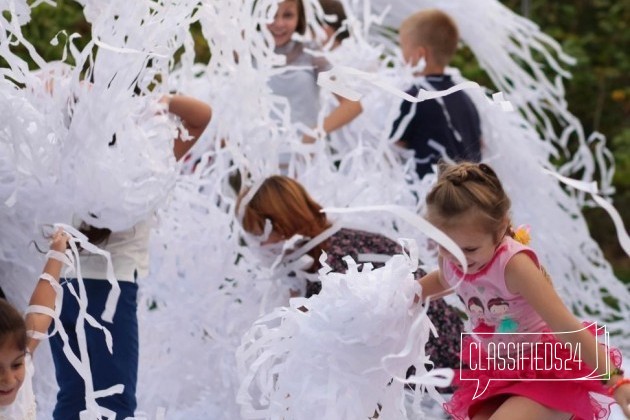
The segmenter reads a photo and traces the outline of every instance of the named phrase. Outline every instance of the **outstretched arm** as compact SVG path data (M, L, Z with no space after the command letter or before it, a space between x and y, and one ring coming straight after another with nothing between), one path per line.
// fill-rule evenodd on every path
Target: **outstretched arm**
M424 276L418 280L422 288L422 299L426 299L428 297L435 299L445 296L453 292L451 290L446 288L440 279L441 274L439 270L436 270Z
M352 101L341 96L335 95L339 102L339 104L324 120L323 125L323 129L327 134L347 124L359 115L363 110L361 103L358 101Z
M48 280L40 278L34 290L30 300L29 305L35 305L47 307L53 310L55 309L56 292ZM27 314L25 322L27 330L34 331L46 334L52 322L52 318L48 315L42 313L32 312ZM57 252L61 253L65 252L69 236L62 230L57 230L53 235L51 242L50 249ZM54 258L48 258L44 267L43 273L48 275L58 282L63 265L62 262ZM39 343L39 339L29 338L27 345L28 349L32 353Z
M189 96L179 95L173 95L162 98L162 102L167 103L169 112L179 117L192 139L184 140L181 135L175 140L174 149L175 158L179 160L191 149L206 128L212 117L212 108L206 103Z
M600 347L595 336L585 329L581 322L569 311L562 301L549 280L535 264L530 257L523 253L519 253L508 262L505 273L506 279L506 285L511 292L520 294L544 320L553 332L570 332L557 335L558 340L573 344L574 348L581 347L582 361L591 367L597 367L596 372L601 375L606 374L606 366L613 366L607 351L599 351ZM630 384L624 384L616 389L614 396L626 416L630 417ZM607 383L607 386L613 386L624 377L620 375L613 375Z

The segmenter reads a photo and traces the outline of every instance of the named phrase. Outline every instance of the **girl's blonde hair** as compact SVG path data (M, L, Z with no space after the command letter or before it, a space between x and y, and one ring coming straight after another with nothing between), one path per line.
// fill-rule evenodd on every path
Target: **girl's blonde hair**
M250 233L259 234L264 230L265 220L270 220L274 231L287 239L297 234L313 238L330 226L325 214L321 212L322 207L314 200L310 196L301 184L294 180L285 176L271 176L264 181L244 208L240 210L241 202L248 190L242 191L237 202L237 208L243 213L242 224L244 229ZM317 255L321 254L319 246L317 250L311 251Z
M498 239L507 233L512 236L512 231L509 227L509 213L511 202L496 174L488 165L466 162L452 165L439 164L438 180L426 198L427 210L427 219L434 224L441 225L449 224L450 221L471 211L477 211L480 216L480 221L485 229ZM507 221L508 231L503 230Z
M3 348L11 343L20 350L26 350L27 340L25 321L18 311L4 299L0 298L0 348Z

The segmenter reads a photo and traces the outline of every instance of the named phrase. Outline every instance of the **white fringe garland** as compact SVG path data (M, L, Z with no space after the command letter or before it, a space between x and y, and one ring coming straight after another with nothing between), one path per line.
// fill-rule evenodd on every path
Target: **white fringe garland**
M290 124L284 99L273 95L266 83L284 58L273 53L272 39L266 28L275 10L277 0L201 2L182 0L80 1L93 32L86 48L77 48L75 34L58 34L66 39L61 63L45 63L19 29L31 19L27 2L2 0L0 12L0 53L8 64L0 81L0 200L4 205L0 217L0 272L4 292L19 306L25 307L43 260L29 245L47 223L70 223L74 214L95 225L121 231L157 212L161 220L151 239L151 275L141 281L141 355L138 417L239 419L242 411L255 416L288 406L292 418L301 418L309 407L334 416L349 412L332 394L319 401L299 386L301 380L285 373L298 368L313 372L313 381L332 390L359 388L370 398L348 397L367 416L381 402L384 418L401 418L402 385L399 380L386 387L388 379L401 373L381 362L399 349L414 320L425 318L390 304L404 301L414 282L389 276L405 266L399 256L395 267L340 276L327 272L323 294L301 304L313 306L307 316L288 303L289 289L296 285L285 264L272 269L256 256L257 246L242 233L234 209L236 195L228 181L238 170L245 185L255 185L267 175L279 173L279 155L289 156L286 172L296 177L322 206L338 208L397 204L411 213L420 213L433 177L417 180L412 155L391 148L390 127L397 114L402 92L413 80L410 69L403 67L391 33L410 12L429 7L440 7L455 18L463 39L516 112L506 112L503 98L488 99L484 91L468 90L482 116L486 160L497 170L513 201L513 221L532 225L533 243L567 304L579 315L588 314L618 333L616 344L629 348L624 322L630 315L629 289L618 281L588 232L580 211L587 194L565 189L542 169L587 183L600 176L600 194L610 195L613 164L601 135L586 136L579 121L568 111L562 83L573 60L533 23L509 11L497 1L428 1L343 0L352 37L336 50L322 52L336 67L331 74L351 83L344 87L362 93L363 114L348 126L311 146L300 142L306 127ZM172 139L181 125L156 104L161 95L171 91L185 92L213 105L213 119L181 173L172 156ZM368 354L342 347L309 346L321 335L331 339L344 331L339 315L364 315L369 301L383 304L374 321L404 321L390 348L371 323L362 323L350 333L374 332L361 338ZM356 226L392 237L410 237L419 243L419 257L430 269L436 258L426 245L426 237L409 222L383 211L330 215L338 226ZM50 359L37 367L36 387L41 413L50 413L54 394ZM209 64L198 63L189 26L198 22L212 52ZM338 362L335 374L326 376L288 347L310 352L314 360L326 356ZM252 365L259 356L250 342L240 340L247 333L270 351L266 364ZM313 17L323 15L315 0L304 2L315 35L323 33ZM426 331L413 336L418 352L401 357L399 367L421 356ZM22 45L39 68L35 73L12 51L15 44ZM387 92L361 81L350 67L369 73ZM325 85L319 122L335 103ZM238 375L236 353L240 346L241 372L252 381L247 386ZM326 324L326 328L307 330L304 318ZM558 169L549 162L560 154L568 162ZM380 298L375 293L376 280L387 290ZM369 382L358 376L370 365ZM552 78L540 69L543 64L556 73ZM449 69L458 83L466 82L454 69ZM622 245L624 228L617 223ZM613 297L617 308L604 302Z

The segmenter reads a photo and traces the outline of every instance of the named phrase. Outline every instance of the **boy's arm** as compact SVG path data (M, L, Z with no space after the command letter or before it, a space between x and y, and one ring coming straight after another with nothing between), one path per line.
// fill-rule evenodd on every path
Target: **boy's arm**
M358 101L352 101L335 94L335 97L339 100L339 105L324 119L322 129L327 134L340 128L347 124L357 117L363 110L361 103ZM308 135L304 135L303 140L304 143L310 144L314 143L316 139Z
M173 114L178 116L182 121L182 123L192 138L188 140L183 140L181 135L175 140L174 149L174 153L176 160L180 160L193 146L206 128L212 117L212 109L207 103L188 96L178 95L164 97L161 101L168 104L168 111Z
M40 277L29 302L29 307L34 305L46 307L54 310L57 293L49 281ZM25 322L28 331L33 331L46 334L52 322L52 318L48 315L36 312L29 312L26 317ZM50 250L61 253L65 252L68 240L68 236L63 231L59 230L52 235ZM43 273L48 275L58 282L63 265L63 263L55 258L48 258L44 267ZM32 353L39 343L38 339L29 337L27 345L28 349Z
M327 134L347 124L359 115L363 110L361 103L358 101L352 101L346 98L336 95L335 95L339 102L339 104L324 120L323 125L323 129Z

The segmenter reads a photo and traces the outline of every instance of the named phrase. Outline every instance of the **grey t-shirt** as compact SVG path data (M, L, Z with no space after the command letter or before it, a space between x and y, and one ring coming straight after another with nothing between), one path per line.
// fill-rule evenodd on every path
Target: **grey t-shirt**
M276 48L275 52L287 56L286 67L284 71L271 77L269 81L269 85L274 94L288 98L290 108L291 122L299 122L311 127L315 127L320 106L319 101L319 89L317 83L317 77L319 73L330 69L332 65L323 57L316 57L304 50L307 49L317 50L316 44L306 44L290 40L286 45Z

